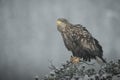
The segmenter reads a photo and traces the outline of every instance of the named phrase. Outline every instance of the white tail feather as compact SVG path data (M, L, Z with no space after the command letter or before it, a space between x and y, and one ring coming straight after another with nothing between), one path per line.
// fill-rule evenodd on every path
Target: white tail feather
M104 63L102 59L96 56L96 61L99 63L97 64L103 65Z

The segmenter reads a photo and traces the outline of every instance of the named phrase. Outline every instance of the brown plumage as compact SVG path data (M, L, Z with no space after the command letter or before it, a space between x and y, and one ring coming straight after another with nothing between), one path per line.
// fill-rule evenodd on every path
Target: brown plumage
M81 58L83 58L83 60L88 61L90 61L92 59L96 59L97 57L100 58L103 62L107 62L103 59L102 55L103 57L103 51L101 46L97 40L93 37L92 36L86 28L79 24L74 25L69 22L65 19L63 18L59 18L57 21L57 28L58 30L61 34L63 38L64 43L67 49L73 53L73 56Z

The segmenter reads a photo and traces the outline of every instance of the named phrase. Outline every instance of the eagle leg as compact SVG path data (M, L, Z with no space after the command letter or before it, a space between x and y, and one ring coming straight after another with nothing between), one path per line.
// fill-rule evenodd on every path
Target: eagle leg
M71 56L70 61L71 63L75 63L76 64L80 62L80 58L75 56Z

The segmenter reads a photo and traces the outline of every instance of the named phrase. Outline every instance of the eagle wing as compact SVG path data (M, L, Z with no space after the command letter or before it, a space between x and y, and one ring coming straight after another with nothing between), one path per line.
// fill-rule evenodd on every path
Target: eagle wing
M89 55L102 57L103 55L103 51L101 46L98 41L94 38L92 36L85 27L83 27L80 25L75 25L73 33L73 37L74 41L75 42L77 46L80 46L78 47L86 53L87 51L88 55ZM79 50L79 51L81 50L77 49L75 50Z

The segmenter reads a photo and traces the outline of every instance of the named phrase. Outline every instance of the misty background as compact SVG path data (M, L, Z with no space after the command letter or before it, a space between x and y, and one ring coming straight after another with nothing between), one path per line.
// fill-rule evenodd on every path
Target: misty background
M120 0L0 0L0 80L33 80L34 75L44 76L44 75L49 73L49 70L50 71L48 67L50 64L50 60L57 66L58 66L62 63L69 59L72 53L68 51L65 47L60 34L57 30L56 23L57 18L63 17L69 20L71 23L76 24L81 24L87 28L92 34L98 40L102 46L104 51L104 58L111 59L113 59L120 58L120 25Z

